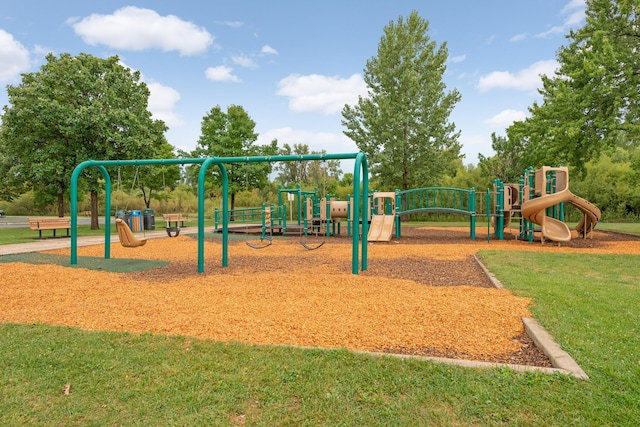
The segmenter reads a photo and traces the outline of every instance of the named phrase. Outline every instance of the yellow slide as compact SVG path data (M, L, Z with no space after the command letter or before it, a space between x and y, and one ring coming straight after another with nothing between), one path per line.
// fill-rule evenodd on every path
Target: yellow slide
M593 230L600 218L601 214L600 210L594 205L582 198L575 195L565 188L565 190L530 200L524 202L522 206L522 214L524 218L541 226L543 237L556 242L566 242L571 240L571 233L567 225L563 222L547 216L545 210L547 208L563 202L569 203L577 208L583 213L583 217L576 228L580 232L585 234Z
M393 231L394 219L394 215L373 215L369 230L368 237L368 241L390 241Z

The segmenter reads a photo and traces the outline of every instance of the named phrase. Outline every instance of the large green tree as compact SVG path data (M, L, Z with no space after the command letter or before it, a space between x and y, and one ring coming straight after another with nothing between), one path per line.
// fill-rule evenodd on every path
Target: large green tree
M368 60L364 72L364 80L368 88L368 95L360 98L355 106L346 105L342 111L343 118L342 123L347 129L344 133L355 142L359 149L367 154L372 174L383 187L389 189L403 189L436 184L441 177L449 171L453 160L460 156L459 134L448 118L461 96L456 89L447 92L443 79L448 53L445 42L439 46L428 35L429 23L413 11L405 22L401 16L395 24L392 20L385 29L379 44L377 56Z
M213 107L201 122L201 134L196 147L192 154L193 157L208 157L213 156L222 157L273 156L278 152L276 139L269 145L262 146L255 144L258 135L255 131L255 123L243 107L236 105L230 105L225 113L220 106ZM228 172L230 204L231 210L235 209L235 197L238 192L255 188L263 189L269 184L269 175L272 171L272 165L268 163L248 163L233 163L225 165ZM210 176L215 186L220 186L221 182L219 172L216 168L211 168Z
M27 183L39 193L57 200L59 217L64 215L64 197L68 189L73 169L83 161L91 159L121 159L154 157L157 150L165 143L164 133L167 128L163 121L152 119L148 107L149 90L145 83L140 81L140 74L122 66L117 56L102 59L86 54L75 56L65 53L57 57L52 54L46 56L47 62L36 72L23 74L21 84L7 87L9 103L3 110L0 144L0 153L5 158L3 174L15 182ZM92 228L97 228L97 196L99 189L99 174L94 170L86 170L83 183L92 194Z
M532 104L530 117L524 121L514 123L507 131L509 139L516 140L525 147L525 156L535 166L546 164L569 164L583 170L585 163L617 145L621 139L637 141L640 134L640 60L638 54L640 50L640 2L636 0L586 0L586 24L581 28L568 34L570 43L559 50L557 56L559 67L554 77L543 76L542 102Z

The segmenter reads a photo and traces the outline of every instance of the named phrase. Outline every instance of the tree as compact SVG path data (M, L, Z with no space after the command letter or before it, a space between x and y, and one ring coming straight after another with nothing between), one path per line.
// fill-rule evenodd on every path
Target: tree
M208 157L212 156L221 157L269 156L277 154L277 143L275 139L270 145L262 146L254 145L259 135L254 132L255 123L242 106L232 105L227 108L226 114L219 106L214 107L203 119L201 126L201 134L192 157ZM241 191L256 188L262 189L269 183L268 177L272 170L272 165L268 163L233 163L225 165L227 170L229 183L230 207L232 211L235 207L235 195ZM216 185L221 186L220 174L214 167L211 174Z
M491 157L486 157L480 154L478 166L484 176L494 179L497 178L506 183L513 183L518 182L519 177L530 164L523 154L523 148L519 143L521 140L517 138L512 139L492 133L492 145L495 155Z
M120 65L118 56L102 59L86 54L74 56L65 53L57 57L52 54L46 56L47 63L37 72L24 74L19 86L8 86L9 105L3 109L0 153L9 159L10 170L3 172L35 189L39 194L57 199L58 215L64 216L64 196L69 186L72 172L79 163L91 159L120 159L153 157L156 149L166 142L163 134L167 129L164 122L152 119L147 107L149 94L146 84L140 81L140 74ZM83 182L92 193L92 229L98 229L97 198L100 175L97 170L87 170Z
M324 161L312 160L307 160L282 162L275 168L280 172L277 178L285 187L291 187L296 184L311 186L321 189L322 196L333 191L330 189L335 187L342 174L339 160L332 159ZM294 144L293 149L287 144L284 144L283 148L278 151L282 155L296 155L319 154L325 154L326 151L319 152L310 150L308 144Z
M637 141L640 134L640 73L638 67L638 52L640 48L640 12L637 0L587 0L586 24L577 31L571 31L567 38L572 42L558 51L557 58L560 66L555 75L551 77L543 76L542 103L534 103L530 110L531 116L523 122L517 122L508 129L509 138L520 139L527 155L537 167L543 164L569 164L581 171L588 160L596 158L604 151L615 146L622 137Z
M276 169L279 173L277 178L284 186L289 187L295 184L299 184L308 183L309 175L308 165L311 161L301 161L297 162L282 162L276 166ZM293 147L285 143L279 151L279 154L284 155L305 155L310 154L310 150L308 144L294 144Z
M152 198L159 199L161 191L165 191L169 188L174 188L180 179L181 175L180 166L176 165L162 165L161 167L157 166L141 166L139 178L140 188L142 192L145 206L149 209ZM168 143L164 143L159 146L153 158L170 159L175 158L173 151L173 147ZM166 197L166 193L163 195Z
M359 98L355 106L345 105L342 111L343 118L342 123L347 129L344 133L355 142L359 149L367 154L371 172L381 185L390 189L406 189L418 186L432 185L448 172L453 159L460 157L459 132L455 132L455 125L449 122L450 113L461 97L456 89L448 92L442 78L445 71L448 54L445 42L438 47L428 36L429 23L413 11L405 22L402 17L386 26L378 47L378 55L368 60L364 72L364 80L368 87L368 96Z

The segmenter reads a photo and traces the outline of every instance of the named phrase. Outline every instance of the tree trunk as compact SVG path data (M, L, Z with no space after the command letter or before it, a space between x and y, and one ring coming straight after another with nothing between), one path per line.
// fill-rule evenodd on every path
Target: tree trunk
M90 230L99 230L98 211L98 194L96 190L91 190L91 225ZM105 215L108 219L110 213L105 213Z
M62 193L58 193L57 200L58 198L58 216L60 217L64 217L64 198Z
M145 190L144 186L141 185L140 187L143 194L143 199L145 207L148 209L150 208L150 205L152 190L153 189L149 188L149 192L147 196L147 192Z
M235 206L235 193L232 193L230 196L230 209L231 213L230 216L229 221L235 221L235 211L234 213Z

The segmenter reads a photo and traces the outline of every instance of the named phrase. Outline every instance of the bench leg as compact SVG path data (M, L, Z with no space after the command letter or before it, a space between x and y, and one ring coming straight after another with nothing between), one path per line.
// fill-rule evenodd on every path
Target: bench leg
M38 230L39 232L39 238L41 241L42 237L42 230Z

